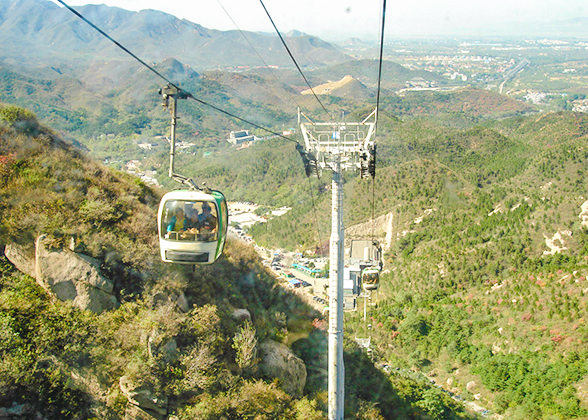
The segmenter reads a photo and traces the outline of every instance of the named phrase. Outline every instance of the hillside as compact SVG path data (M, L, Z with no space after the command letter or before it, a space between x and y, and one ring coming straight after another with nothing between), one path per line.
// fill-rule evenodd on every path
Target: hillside
M0 387L0 412L4 415L42 416L47 419L118 418L179 419L322 419L326 408L326 334L319 314L301 302L297 296L281 287L261 264L251 246L230 239L223 256L212 266L192 268L167 265L159 262L155 211L160 194L133 178L100 165L38 123L31 112L12 106L0 107L0 244L4 255L0 255ZM390 377L382 373L352 342L346 343L346 414L356 419L429 419L434 410L442 409L446 419L472 418L450 398L429 386L417 377ZM65 278L59 279L60 267L48 264L53 259L84 265L81 271L65 270ZM93 301L100 287L115 305L106 308ZM283 365L270 363L275 357L283 357ZM99 273L84 281L85 271Z
M588 158L584 145L588 137L588 116L566 112L493 121L490 128L450 129L425 121L395 122L388 128L393 135L378 138L379 146L386 159L375 179L375 215L391 218L392 231L379 228L375 233L387 246L381 290L371 298L377 300L377 307L368 307L370 330L362 319L362 299L358 313L346 318L347 335L371 336L376 360L391 366L423 372L448 391L509 418L561 419L586 418L588 405L585 389L588 370L585 360L588 260L588 237L585 163ZM312 250L318 245L318 235L306 203L284 216L252 230L259 242L290 246L297 242ZM372 199L371 182L348 177L346 187L345 225L353 232L355 224L366 222L365 232L369 238ZM330 196L328 192L316 198L323 243L328 239Z
M168 162L169 113L160 108L162 82L68 12L45 0L0 0L0 102L0 109L0 416L57 419L322 419L326 410L326 335L324 319L272 276L249 245L230 238L223 256L210 267L175 267L159 262L155 211L162 192L115 170L131 159L162 174ZM449 79L470 64L459 57L429 60L426 45L422 55L404 55L404 65L384 61L378 125L378 172L374 183L346 173L344 217L348 232L369 239L372 229L385 248L381 289L345 316L346 413L349 419L474 419L471 409L497 419L567 420L588 418L588 326L588 197L586 189L588 114L573 112L546 113L539 109L571 109L574 97L579 100L585 69L581 48L555 50L557 65L548 65L554 58L540 48L499 58L528 56L533 65L507 84L523 89L509 97L492 91L488 83L500 81L508 65L473 75L486 64L483 56L466 74L475 88ZM238 31L216 31L155 11L133 12L96 4L77 9L196 97L274 131L296 131L296 107L316 122L331 118L311 96L274 35L246 33L270 67L264 67ZM229 200L255 201L263 206L292 206L286 215L252 227L248 232L263 246L311 253L327 242L330 232L330 176L307 180L293 142L271 136L244 149L228 147L227 132L249 128L246 124L194 101L181 101L178 140L194 144L177 153L176 170L225 193ZM336 47L310 35L292 32L287 40L313 86L325 86L331 94L320 96L328 113L348 121L361 120L373 110L378 61L352 59ZM546 87L553 104L524 102L527 89ZM357 346L356 337L371 338L371 353ZM162 184L170 189L173 182L163 175ZM263 130L250 129L258 137L268 136ZM331 84L349 75L349 83ZM424 81L407 88L415 77ZM284 363L271 364L274 355Z
M431 119L452 126L461 128L479 124L486 120L500 119L537 112L536 108L527 104L506 96L483 90L468 88L462 88L449 92L423 91L413 91L407 92L402 96L390 95L382 98L383 108L390 113L401 118L420 118Z
M379 68L379 62L376 60L370 60L365 59L361 60L349 61L338 64L334 64L326 68L316 69L308 73L314 77L319 77L325 80L341 79L347 75L352 75L365 85L372 88L376 87ZM448 85L449 81L438 74L426 71L418 71L410 70L396 63L384 59L382 66L382 75L381 84L384 89L399 89L405 87L406 82L416 77L421 77L428 81L433 81L441 85Z
M312 88L313 89L307 89L301 92L302 95L308 95L312 94L321 95L330 95L357 100L358 99L366 99L371 97L366 87L360 82L352 76L348 75L337 81L331 81Z

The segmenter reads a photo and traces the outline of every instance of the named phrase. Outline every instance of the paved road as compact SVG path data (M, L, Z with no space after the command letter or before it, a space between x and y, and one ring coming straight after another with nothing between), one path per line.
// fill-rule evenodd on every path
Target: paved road
M514 67L511 69L507 70L507 71L504 75L504 79L499 88L499 93L502 94L505 83L512 78L517 74L523 70L526 66L530 64L530 61L525 58Z
M322 297L326 291L324 287L326 285L328 285L328 278L315 278L293 268L287 268L297 279L303 280L311 284L315 295ZM304 289L309 289L309 286Z

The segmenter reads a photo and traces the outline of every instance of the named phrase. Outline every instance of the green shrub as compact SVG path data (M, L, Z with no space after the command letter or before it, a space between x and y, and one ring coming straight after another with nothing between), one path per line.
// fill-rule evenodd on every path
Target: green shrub
M35 115L30 111L26 109L11 105L3 107L0 107L0 119L9 123L10 124L14 124L18 122L29 121L36 121Z

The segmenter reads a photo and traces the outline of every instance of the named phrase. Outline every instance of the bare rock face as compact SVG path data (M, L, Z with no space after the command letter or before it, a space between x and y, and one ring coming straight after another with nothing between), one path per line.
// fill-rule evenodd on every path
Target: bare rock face
M468 392L473 393L475 391L476 387L476 383L473 381L471 381L466 384L466 388Z
M184 292L181 292L175 300L176 305L178 306L183 313L187 313L191 310Z
M261 361L259 365L259 369L262 374L267 377L280 379L284 390L296 399L302 396L307 376L307 372L304 362L298 357L286 346L280 343L273 341L267 341L259 346L259 354Z
M164 361L169 364L173 363L178 359L179 355L177 348L177 342L174 338L165 340L165 337L161 336L158 330L154 328L151 332L147 340L147 347L150 358L154 359L161 355Z
M36 276L35 271L35 247L33 243L25 245L13 244L9 244L5 246L4 254L9 261L20 271L33 278Z
M127 420L162 420L167 417L168 405L168 401L167 397L159 397L147 386L135 383L124 375L119 381L119 386L121 391L128 401L125 418Z
M64 249L49 249L46 245L45 237L41 236L36 240L35 255L35 278L42 287L62 301L72 300L74 305L83 310L88 309L97 313L116 308L119 304L113 294L114 282L101 274L98 260Z
M162 305L164 305L169 302L173 302L183 313L188 313L190 310L190 306L188 302L187 298L184 292L179 293L171 293L161 291L163 292L158 292L151 297L151 304L155 307Z

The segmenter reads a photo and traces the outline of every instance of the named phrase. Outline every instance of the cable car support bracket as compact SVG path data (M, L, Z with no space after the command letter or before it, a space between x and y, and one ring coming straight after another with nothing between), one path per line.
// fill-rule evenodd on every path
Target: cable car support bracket
M159 94L162 95L162 107L165 109L169 109L172 116L171 131L171 138L169 139L170 147L170 162L169 177L180 184L185 185L194 190L207 192L211 191L206 187L202 188L197 186L194 181L190 178L174 172L175 156L176 125L177 123L177 99L188 99L191 95L171 84L169 84L159 90Z

